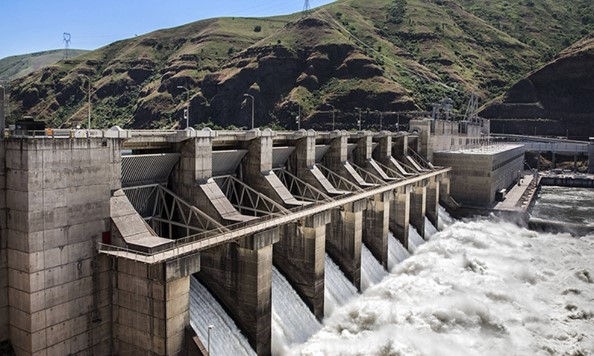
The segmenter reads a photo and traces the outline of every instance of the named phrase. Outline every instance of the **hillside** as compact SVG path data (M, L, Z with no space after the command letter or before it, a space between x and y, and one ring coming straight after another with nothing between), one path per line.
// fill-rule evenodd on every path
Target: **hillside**
M7 57L0 59L0 82L5 82L14 80L23 77L48 65L54 64L63 59L64 55L64 49L55 50L39 52L21 55ZM73 58L89 51L83 50L70 49L70 53Z
M563 51L556 59L517 82L507 91L503 97L494 101L482 110L481 115L492 119L491 127L496 132L523 134L531 134L561 136L568 136L575 139L586 139L594 135L594 36L590 36Z
M557 1L543 0L521 1L522 5L507 5L505 15L509 20L494 16L505 3L464 0L371 0L364 2L353 0L341 0L316 10L305 19L299 14L268 18L222 18L206 20L117 42L79 57L57 63L12 83L11 106L15 117L26 114L48 121L51 126L67 127L85 123L86 105L86 76L92 80L93 127L106 127L116 124L125 127L175 127L181 117L187 94L191 97L190 125L209 122L219 125L249 126L252 104L243 94L254 95L256 126L278 124L290 128L296 127L294 120L301 105L303 127L328 128L331 120L331 107L335 107L340 128L350 128L358 108L362 109L365 128L378 121L376 110L384 113L384 123L394 123L397 115L390 112L426 109L434 101L448 94L460 105L466 100L466 93L473 90L486 100L501 95L509 85L536 68L553 53L558 53L566 41L573 41L594 28L594 23L575 10L593 8L590 0ZM559 34L549 29L564 28Z

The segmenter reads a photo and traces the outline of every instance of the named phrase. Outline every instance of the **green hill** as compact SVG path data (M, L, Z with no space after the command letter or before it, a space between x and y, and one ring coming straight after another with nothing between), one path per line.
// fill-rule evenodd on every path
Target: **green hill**
M492 119L491 127L494 132L500 132L512 134L531 134L559 136L569 136L570 138L586 140L594 135L594 35L580 41L563 51L551 62L526 76L517 82L500 98L494 100L481 111L481 116Z
M570 43L594 29L594 21L587 14L594 13L592 0L528 0L515 3L471 0L340 0L316 10L307 17L297 14L267 18L220 18L201 21L120 41L70 60L62 61L12 83L13 118L26 113L57 127L86 124L86 80L80 73L92 79L93 127L106 127L116 124L125 127L175 127L179 121L188 93L191 100L191 125L208 122L220 125L249 126L252 105L244 96L245 92L255 97L256 126L278 124L290 128L296 127L294 118L301 107L303 127L328 128L333 107L337 108L338 128L351 128L358 107L363 110L364 127L378 122L376 110L384 113L384 123L393 124L397 118L396 112L430 108L430 103L446 95L451 97L460 105L465 101L467 92L473 91L488 101L500 95L514 82L540 66Z
M53 50L21 55L7 57L0 60L0 82L7 82L18 78L23 77L48 65L56 63L64 57L64 50ZM70 49L70 55L74 57L87 52L86 50L82 50Z

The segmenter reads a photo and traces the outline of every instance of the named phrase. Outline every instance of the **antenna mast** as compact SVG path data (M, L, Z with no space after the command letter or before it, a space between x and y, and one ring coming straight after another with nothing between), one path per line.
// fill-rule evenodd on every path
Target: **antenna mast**
M310 4L309 0L305 0L303 10L303 14L302 12L303 17L305 17L309 15L310 11Z
M67 59L71 57L70 50L71 34L69 33L64 32L63 35L63 40L65 45L63 59Z

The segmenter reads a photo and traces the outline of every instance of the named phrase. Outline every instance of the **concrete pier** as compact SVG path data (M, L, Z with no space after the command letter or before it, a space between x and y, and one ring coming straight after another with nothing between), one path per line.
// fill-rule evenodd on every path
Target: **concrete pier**
M363 224L363 212L366 204L365 200L360 200L343 206L339 209L332 210L332 218L331 223L327 225L326 242L326 250L330 256L343 272L349 281L359 290L361 290L361 251Z
M390 215L390 204L392 196L392 192L383 192L385 193L375 195L372 199L368 200L367 208L364 213L364 220L363 241L380 264L387 270L388 268L388 239Z
M394 235L406 249L408 249L409 243L410 210L411 205L410 200L412 186L407 186L397 189L394 193L394 197L391 202L390 212L391 211L389 224L390 228Z
M430 180L427 186L426 205L426 215L428 219L434 227L438 228L440 193L440 177L435 177Z
M590 142L588 146L588 173L590 174L594 174L594 137L591 137L589 138Z
M287 224L281 227L280 240L274 247L274 255L273 260L275 265L285 276L318 320L322 320L324 313L324 281L326 226L330 221L330 212L325 212L300 220L296 223Z
M201 253L201 270L197 277L213 292L240 327L245 332L249 342L258 355L271 355L271 309L273 244L278 242L279 234L277 229L273 229L241 239L235 244L226 244L206 250Z
M429 237L425 235L425 227L427 192L427 182L421 180L416 186L412 188L410 195L410 224L415 227L420 236L424 238L424 239Z

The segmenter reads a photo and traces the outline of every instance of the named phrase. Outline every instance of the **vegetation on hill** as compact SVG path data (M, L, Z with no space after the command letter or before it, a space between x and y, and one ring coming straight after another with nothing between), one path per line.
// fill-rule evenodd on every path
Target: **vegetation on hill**
M55 50L39 52L28 54L7 57L0 60L0 82L6 82L23 77L45 66L56 63L64 58L64 49ZM89 51L83 50L70 49L70 56L75 57Z
M332 108L336 108L338 128L351 128L359 109L363 112L364 125L377 124L376 110L384 114L385 122L394 122L400 111L428 109L431 103L446 95L452 97L460 107L470 90L488 100L499 96L515 81L541 65L566 45L594 29L591 0L521 0L517 2L468 0L340 0L316 10L306 18L299 14L267 18L222 18L206 20L117 42L79 57L59 62L12 83L12 120L24 113L45 120L55 127L85 126L87 77L92 81L93 127L177 127L189 96L191 125L210 123L221 125L249 126L251 121L251 99L243 94L253 95L257 126L274 125L296 128L295 118L300 111L303 127L329 128Z

